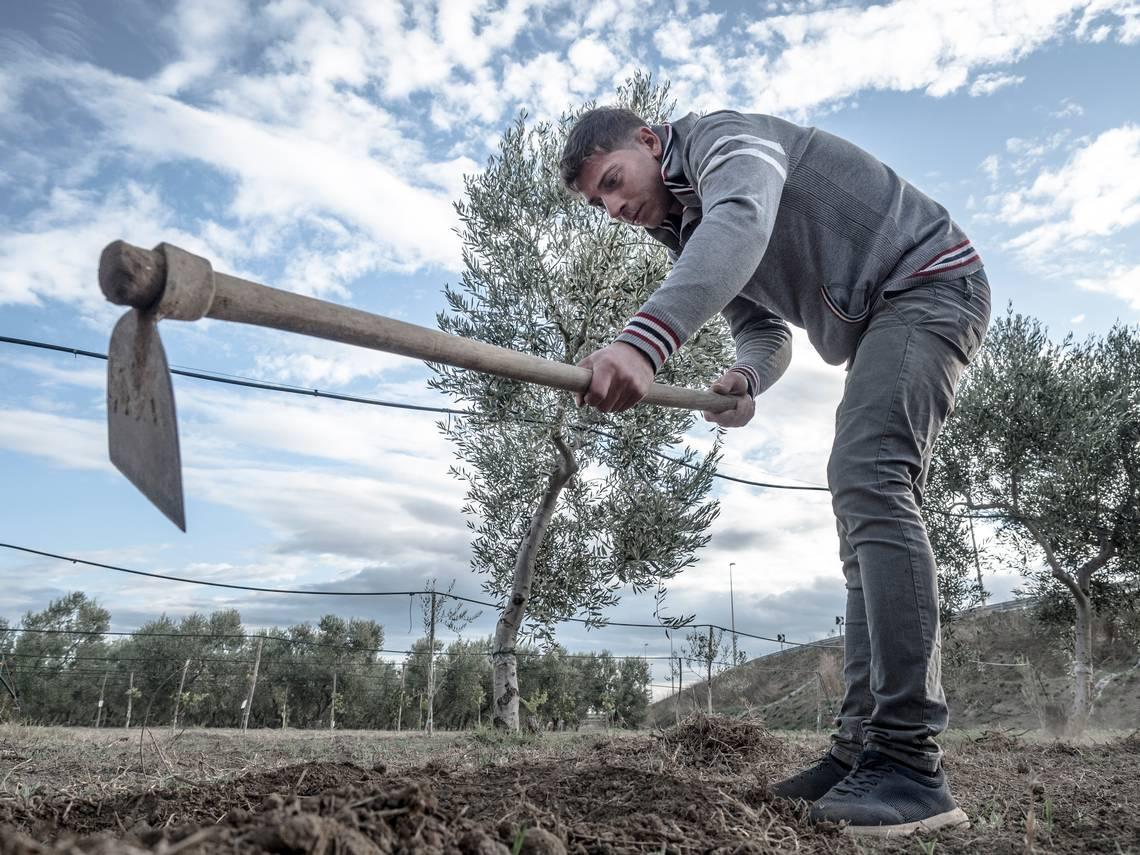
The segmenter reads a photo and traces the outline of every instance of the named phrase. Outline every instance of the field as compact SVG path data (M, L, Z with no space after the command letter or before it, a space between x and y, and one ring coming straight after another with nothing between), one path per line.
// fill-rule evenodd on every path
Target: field
M600 732L507 738L488 733L404 734L296 731L187 731L180 733L0 726L0 855L51 852L85 853L328 852L458 853L769 852L838 853L877 852L1081 852L1140 853L1140 738L1105 732L1075 745L996 732L947 734L947 767L952 785L974 827L928 839L857 842L833 828L813 828L800 809L767 797L766 783L811 760L826 743L814 734L774 734L750 722L695 716L674 729L635 733Z

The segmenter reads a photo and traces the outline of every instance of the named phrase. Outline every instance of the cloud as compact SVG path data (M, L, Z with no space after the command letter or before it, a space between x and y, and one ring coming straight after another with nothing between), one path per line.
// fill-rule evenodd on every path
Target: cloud
M999 175L1000 161L997 155L991 154L981 162L980 167L983 173L987 175L991 182L996 182Z
M898 0L880 5L818 9L766 18L746 27L760 56L754 64L752 103L768 111L796 113L868 90L924 91L928 96L941 97L963 88L974 70L1016 62L1064 32L1073 12L1086 4L1069 0L1025 0L995 4L986 0L953 0L932 6L922 0Z
M1057 110L1050 112L1051 117L1061 119L1079 117L1085 114L1085 110L1081 105L1072 99L1068 98L1063 98L1060 103Z
M1127 302L1130 308L1140 311L1140 264L1129 266L1116 264L1099 277L1083 277L1076 280L1078 287L1088 291L1107 294ZM1078 319L1074 318L1072 323L1080 323ZM1079 318L1083 320L1084 316L1080 314Z
M1025 78L1021 76L999 73L986 73L978 76L971 84L969 88L969 94L973 97L990 95L999 90L1024 82Z
M80 470L112 471L107 457L106 434L101 424L89 419L53 413L14 408L0 409L0 448L23 454L45 458L57 465Z
M997 218L1007 225L1030 226L1005 244L1036 269L1050 269L1059 253L1091 249L1093 240L1108 237L1140 222L1140 126L1127 124L1104 132L1075 153L1059 168L1042 170L1031 184L997 196Z

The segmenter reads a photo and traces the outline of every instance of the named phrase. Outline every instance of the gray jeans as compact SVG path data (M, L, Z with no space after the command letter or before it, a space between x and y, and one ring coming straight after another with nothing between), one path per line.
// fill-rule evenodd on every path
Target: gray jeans
M843 398L837 410L836 434L827 472L839 532L840 552L847 589L844 674L846 693L837 717L831 752L840 760L852 764L864 747L875 749L922 771L937 771L942 755L934 738L945 729L949 715L941 683L941 647L936 566L920 511L933 445L950 411L963 370L978 350L990 319L990 292L982 272L954 281L929 283L878 300L848 373Z

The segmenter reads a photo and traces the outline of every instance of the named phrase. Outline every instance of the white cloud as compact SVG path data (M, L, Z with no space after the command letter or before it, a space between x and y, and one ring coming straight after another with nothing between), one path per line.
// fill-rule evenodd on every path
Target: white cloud
M1053 118L1069 118L1083 116L1085 111L1082 105L1070 98L1063 98L1060 103L1057 110L1050 113Z
M764 62L754 62L752 101L757 107L775 112L796 112L852 96L865 89L920 90L938 98L964 87L972 70L1016 62L1062 32L1074 11L1084 5L1076 0L1024 0L994 4L988 0L956 0L932 5L921 0L897 0L891 3L866 7L840 7L770 17L747 27L758 48L765 52Z
M256 370L258 376L284 383L295 384L308 388L341 387L360 379L378 379L397 370L403 369L414 363L406 358L382 352L314 340L303 340L283 351L259 354L256 358Z
M1060 252L1090 249L1092 239L1110 236L1140 222L1140 126L1128 124L1105 132L1077 151L1060 168L1041 170L1031 185L997 196L997 216L1004 223L1014 225L1038 223L1008 241L1007 246L1038 267L1051 267Z
M0 448L46 459L54 464L68 468L86 470L113 471L107 455L106 432L100 423L88 419L26 409L6 408L0 410Z
M1121 44L1133 44L1140 39L1140 5L1133 0L1092 0L1085 5L1075 34L1094 43L1104 42L1114 31Z
M1082 313L1075 316L1069 322L1074 325L1078 325L1083 324L1086 318L1085 314Z
M1026 79L1022 76L1013 75L1002 73L986 73L978 76L969 87L969 94L974 97L989 95L1001 89L1020 84Z
M0 231L0 304L39 305L45 300L78 304L86 312L106 318L113 313L97 285L96 271L100 253L106 244L119 238L148 248L165 239L191 251L209 255L213 250L196 236L175 227L173 213L154 190L128 182L104 194L56 188L50 193L45 206L22 222L17 230Z
M1125 301L1132 309L1140 311L1140 264L1131 266L1117 265L1106 271L1104 275L1095 278L1089 277L1079 278L1075 281L1079 287L1086 290L1110 295Z
M997 155L991 154L981 162L980 167L984 174L989 178L991 182L996 182L999 175L999 166L1000 162Z

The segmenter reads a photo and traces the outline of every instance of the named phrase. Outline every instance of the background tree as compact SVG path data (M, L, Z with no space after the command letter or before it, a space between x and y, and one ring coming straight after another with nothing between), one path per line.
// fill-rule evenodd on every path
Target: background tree
M90 724L94 722L102 672L106 672L108 647L101 634L109 628L111 613L81 592L73 592L51 602L43 611L26 613L21 620L20 628L31 632L21 632L14 641L10 655L14 688L21 701L23 714L31 721L46 724Z
M1097 586L1135 585L1140 566L1140 370L1140 337L1136 329L1116 324L1106 335L1077 343L1069 336L1059 344L1051 342L1039 321L1010 312L992 325L986 344L961 386L954 414L940 440L940 486L948 508L989 517L996 539L1023 557L1022 570L1034 591L1043 594L1065 591L1073 608L1073 730L1079 732L1087 723L1091 705L1092 631Z
M745 651L738 649L735 663L733 659L731 636L718 629L695 629L686 634L683 657L689 664L690 669L698 676L703 676L706 682L708 715L713 713L712 678L727 669L743 663L747 658Z
M464 511L471 517L473 568L487 576L485 587L506 601L494 639L494 720L500 726L518 729L518 677L515 650L524 616L530 617L529 631L549 641L552 622L578 613L598 620L626 586L638 591L653 587L691 563L718 508L707 496L720 444L702 457L686 449L684 466L662 456L693 424L693 413L640 406L616 417L577 408L568 394L437 365L433 385L470 409L470 415L440 425L462 462L451 472L468 486ZM569 196L559 185L558 164L565 135L576 114L569 114L558 124L528 124L523 115L505 134L483 173L467 178L465 199L456 205L461 221L465 270L458 285L444 288L449 309L437 318L444 331L571 364L611 341L668 271L664 249ZM668 362L658 377L665 383L704 387L731 363L729 338L722 323L709 325ZM653 123L668 113L665 89L637 76L619 91L618 100Z

